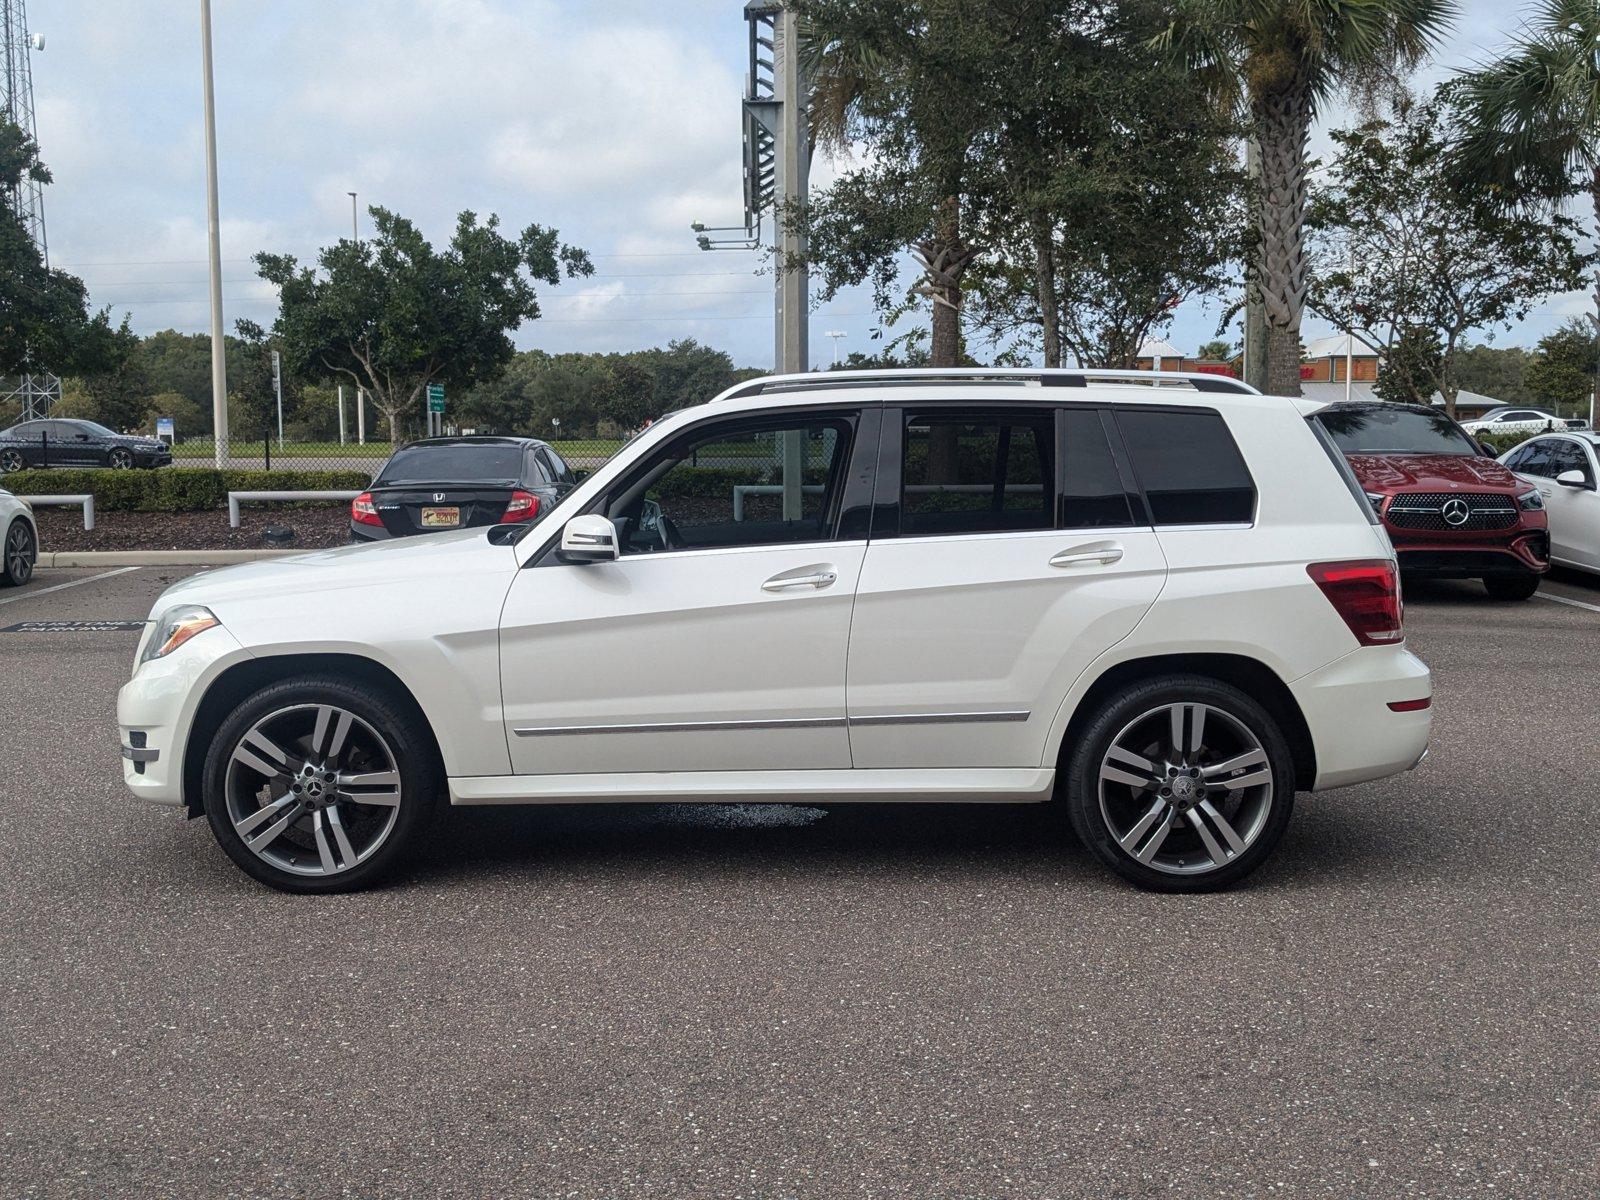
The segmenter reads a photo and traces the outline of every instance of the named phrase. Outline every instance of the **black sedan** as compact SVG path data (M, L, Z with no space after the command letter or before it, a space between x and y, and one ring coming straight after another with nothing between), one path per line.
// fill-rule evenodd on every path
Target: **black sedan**
M93 421L51 418L26 421L0 432L0 472L11 472L30 467L71 467L150 468L169 465L172 451L164 441L144 436L119 434Z
M352 541L370 541L457 528L537 521L577 482L570 468L547 442L527 438L478 436L428 439L406 444L392 455L370 487L352 502L350 532Z

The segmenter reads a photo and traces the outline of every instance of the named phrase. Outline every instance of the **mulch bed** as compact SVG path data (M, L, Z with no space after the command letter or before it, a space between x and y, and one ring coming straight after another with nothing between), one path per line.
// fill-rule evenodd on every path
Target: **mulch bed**
M95 530L84 531L80 509L39 508L35 513L42 551L270 549L261 532L270 524L290 528L298 536L280 548L311 550L348 544L349 504L305 506L243 507L241 528L230 529L226 510L173 513L97 511Z

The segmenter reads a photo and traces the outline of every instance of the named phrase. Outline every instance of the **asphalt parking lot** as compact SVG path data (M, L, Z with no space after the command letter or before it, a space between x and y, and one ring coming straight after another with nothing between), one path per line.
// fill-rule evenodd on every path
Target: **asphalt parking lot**
M1035 809L894 806L852 809L658 807L455 811L403 879L373 894L308 900L265 891L229 864L204 824L135 803L121 786L113 704L134 652L131 632L0 632L0 1194L7 1196L916 1197L1593 1196L1600 1192L1599 990L1600 587L1569 574L1526 603L1489 603L1474 584L1411 589L1409 638L1437 673L1438 715L1432 756L1410 776L1305 798L1275 860L1238 891L1193 899L1144 895L1116 882ZM0 592L0 630L32 621L139 619L180 568L44 572L23 592Z

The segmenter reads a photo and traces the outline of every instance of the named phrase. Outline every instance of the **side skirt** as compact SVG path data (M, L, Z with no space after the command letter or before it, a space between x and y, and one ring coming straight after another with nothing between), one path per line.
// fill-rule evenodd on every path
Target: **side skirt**
M451 805L658 803L1042 803L1051 797L1055 779L1054 768L985 769L866 769L617 773L456 777L448 780Z

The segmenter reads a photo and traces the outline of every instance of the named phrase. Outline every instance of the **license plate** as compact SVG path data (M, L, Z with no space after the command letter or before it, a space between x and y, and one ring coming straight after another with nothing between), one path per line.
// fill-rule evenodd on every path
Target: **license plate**
M460 526L460 509L457 505L448 507L424 507L421 511L421 526L425 528L439 528Z

